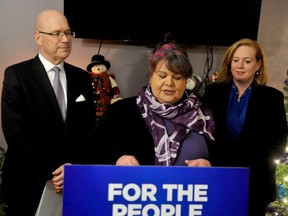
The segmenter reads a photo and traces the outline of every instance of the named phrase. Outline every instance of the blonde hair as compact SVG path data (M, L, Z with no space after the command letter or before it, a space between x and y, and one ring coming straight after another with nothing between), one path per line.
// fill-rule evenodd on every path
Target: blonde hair
M220 69L219 73L219 77L216 82L222 82L226 83L232 80L231 65L232 60L235 52L240 46L248 46L254 48L256 51L256 56L255 54L256 61L262 63L259 69L256 74L255 72L254 81L259 85L264 85L267 83L268 79L268 70L266 57L264 52L257 41L248 38L244 38L239 40L230 46L226 51L224 55L221 71Z

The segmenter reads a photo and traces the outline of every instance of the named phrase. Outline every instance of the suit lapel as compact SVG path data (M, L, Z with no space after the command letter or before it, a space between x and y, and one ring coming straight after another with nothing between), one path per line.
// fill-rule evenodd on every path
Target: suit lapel
M73 76L73 71L70 71L73 69L69 67L69 65L64 62L65 74L66 74L67 90L67 112L68 112L71 102L71 98L73 94L74 88L75 87L77 86L73 83L73 78L70 77ZM70 72L67 72L68 71Z
M64 62L64 66L66 75L67 87L67 113L69 109L69 108L75 101L77 97L81 95L77 95L79 90L79 84L78 82L80 81L77 77L78 72L73 70L76 70L70 65Z
M38 56L36 56L33 61L33 75L37 81L40 85L45 95L43 95L43 97L47 96L47 99L52 106L56 111L57 115L62 118L62 116L58 105L57 100L55 96L53 88L51 85L49 78L45 69Z

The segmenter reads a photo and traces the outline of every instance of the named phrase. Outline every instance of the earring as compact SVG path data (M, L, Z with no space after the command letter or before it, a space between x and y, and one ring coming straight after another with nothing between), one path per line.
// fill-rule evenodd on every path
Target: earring
M257 70L255 74L257 76L261 75L259 74L261 73Z

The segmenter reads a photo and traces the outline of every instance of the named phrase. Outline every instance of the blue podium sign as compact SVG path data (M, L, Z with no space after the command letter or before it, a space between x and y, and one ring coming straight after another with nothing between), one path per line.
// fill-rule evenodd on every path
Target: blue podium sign
M67 165L65 171L63 197L63 216L153 216L248 216L248 208L249 168L191 167L173 166L169 167L163 166L116 166L84 165Z

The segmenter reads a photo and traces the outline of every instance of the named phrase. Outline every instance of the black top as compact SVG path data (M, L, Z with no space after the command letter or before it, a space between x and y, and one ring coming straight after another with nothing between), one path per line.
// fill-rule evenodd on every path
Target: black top
M93 150L91 150L92 156L90 156L92 159L91 163L102 164L115 164L118 158L123 155L133 155L141 165L155 165L155 157L154 142L149 129L146 124L136 103L136 97L132 97L120 100L111 105L107 111L105 111L91 132L89 143ZM201 135L195 132L190 132L179 149L178 157L174 165L185 165L185 159L208 158L208 149L204 135ZM166 124L170 124L166 120Z
M210 145L210 159L213 166L238 167L250 167L250 202L267 203L274 201L276 197L275 173L276 165L275 160L280 157L285 148L287 132L287 127L286 116L284 106L284 97L282 92L269 86L259 86L253 85L250 99L249 99L247 111L241 134L239 138L233 139L230 135L226 127L226 115L228 107L229 97L231 86L231 82L226 84L212 84L207 86L205 92L203 100L212 108L215 122L216 130L215 138L216 142Z

